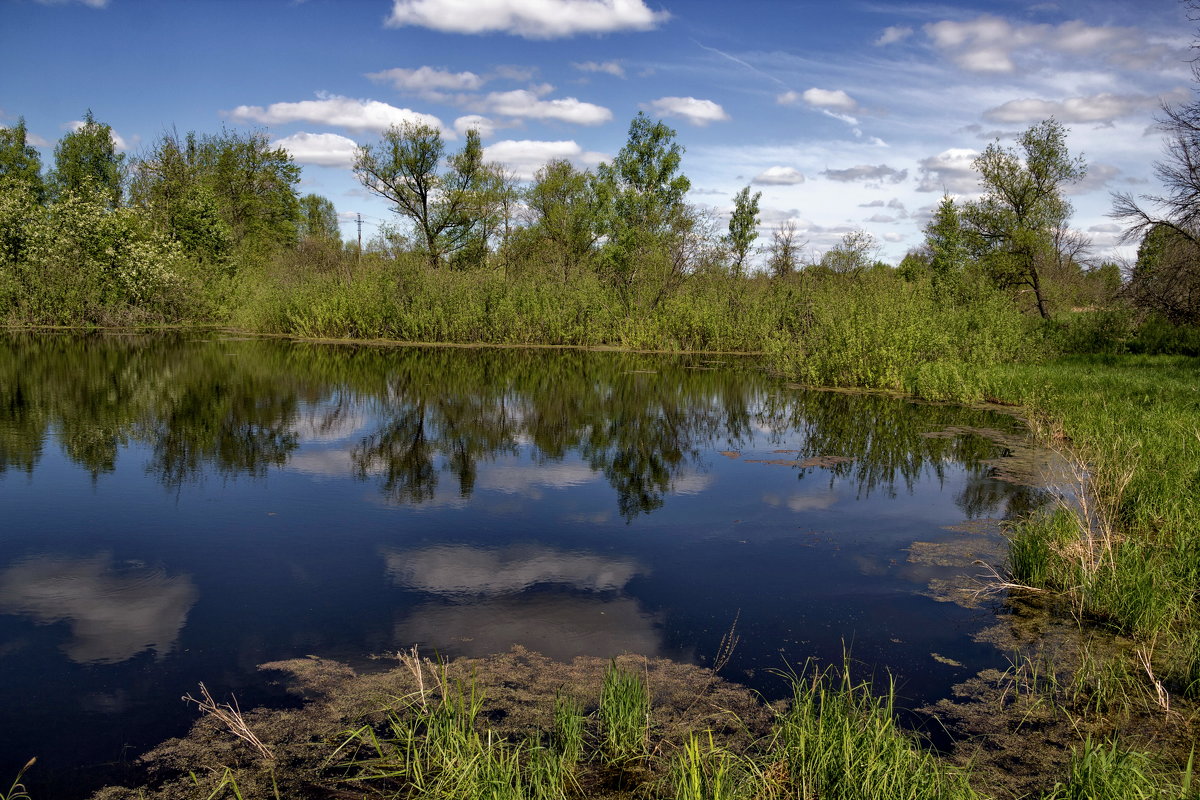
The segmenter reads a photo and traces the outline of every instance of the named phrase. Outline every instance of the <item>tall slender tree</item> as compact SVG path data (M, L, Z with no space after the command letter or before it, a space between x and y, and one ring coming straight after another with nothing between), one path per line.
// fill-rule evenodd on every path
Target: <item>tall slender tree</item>
M759 217L759 202L762 192L750 195L750 187L746 185L734 198L734 208L729 221L728 234L725 239L733 259L732 266L735 274L740 275L744 273L745 262L758 235L757 228L761 221Z

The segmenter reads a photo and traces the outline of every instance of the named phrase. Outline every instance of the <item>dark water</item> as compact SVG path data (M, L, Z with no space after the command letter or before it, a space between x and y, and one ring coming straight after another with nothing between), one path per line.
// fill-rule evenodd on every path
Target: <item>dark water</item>
M148 745L184 731L196 714L179 699L203 680L216 692L235 691L245 706L282 699L255 668L264 661L312 654L362 664L368 655L417 645L448 656L489 654L519 643L558 658L630 651L708 663L736 618L740 644L724 674L772 694L781 687L771 671L813 656L838 661L846 647L857 661L892 670L909 705L946 695L950 686L1004 656L970 638L994 614L928 598L929 570L907 561L911 543L981 535L945 530L968 519L1001 517L1031 502L1029 492L988 477L999 447L978 436L922 437L952 425L1014 430L1012 419L982 411L788 388L745 360L585 352L351 347L189 337L78 337L50 335L0 337L0 781L33 754L40 758L32 780L47 796L68 797L111 777Z

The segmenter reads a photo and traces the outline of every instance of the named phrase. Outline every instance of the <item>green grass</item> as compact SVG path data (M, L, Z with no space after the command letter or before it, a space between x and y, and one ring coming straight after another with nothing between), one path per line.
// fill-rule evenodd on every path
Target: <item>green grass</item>
M1040 364L991 366L984 375L988 397L1028 408L1035 427L1048 443L1063 450L1082 465L1073 493L1087 501L1081 506L1033 515L1013 528L1009 562L1014 580L1061 593L1071 601L1079 616L1155 645L1156 666L1173 691L1194 696L1200 688L1197 644L1200 640L1200 461L1200 361L1180 356L1096 356L1064 358Z
M606 760L621 768L632 766L646 757L650 718L650 697L648 688L642 676L620 668L615 663L609 665L605 673L598 713L602 732L602 752Z
M779 717L770 755L787 762L792 797L832 800L954 800L976 797L964 774L949 767L895 724L894 686L879 697L872 693L869 683L852 681L848 666L839 671L809 669L791 679L793 694L791 707Z
M1057 785L1046 796L1046 800L1186 800L1195 796L1191 790L1191 761L1185 771L1182 782L1178 782L1164 773L1151 757L1144 753L1121 747L1115 740L1107 743L1098 743L1088 739L1072 758L1067 780Z

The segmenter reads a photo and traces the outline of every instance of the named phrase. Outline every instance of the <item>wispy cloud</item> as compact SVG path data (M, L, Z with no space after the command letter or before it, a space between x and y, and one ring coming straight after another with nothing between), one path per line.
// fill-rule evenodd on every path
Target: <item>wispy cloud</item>
M598 62L594 61L578 62L573 62L572 67L579 71L591 73L603 73L622 79L626 77L625 70L618 60Z

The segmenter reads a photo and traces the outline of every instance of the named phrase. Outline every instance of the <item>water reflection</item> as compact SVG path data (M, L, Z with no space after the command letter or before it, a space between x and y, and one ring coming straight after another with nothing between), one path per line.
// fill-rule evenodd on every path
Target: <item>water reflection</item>
M105 664L125 661L146 650L153 650L159 660L171 652L199 593L188 575L169 576L164 570L138 566L117 566L110 556L102 554L87 558L74 558L41 556L20 561L0 572L0 613L27 616L40 625L67 622L73 637L61 648L73 662Z
M383 554L388 575L396 584L409 589L455 598L519 593L540 584L555 584L587 592L619 592L635 575L649 573L632 558L599 556L591 553L566 551L538 545L522 545L493 549L459 545L455 546L438 546L408 551L385 549Z
M978 435L922 436L949 427L996 423L992 415L968 409L908 404L891 398L849 393L782 391L765 375L746 369L698 370L685 358L670 360L635 354L571 352L310 347L274 341L210 342L178 336L95 338L12 336L0 342L0 468L32 472L52 435L68 458L96 476L112 471L125 444L143 442L149 454L145 469L168 489L203 479L204 475L262 477L275 468L334 478L350 476L376 485L386 501L403 505L440 504L488 490L535 498L545 490L605 481L615 495L617 513L627 521L661 508L669 496L705 490L717 455L789 440L791 467L797 478L849 482L858 497L909 491L922 473L941 480L950 464L962 464L974 478L959 500L968 516L995 514L1015 499L1012 491L988 479L996 446ZM800 511L832 502L830 494L805 487L787 497L765 499Z

